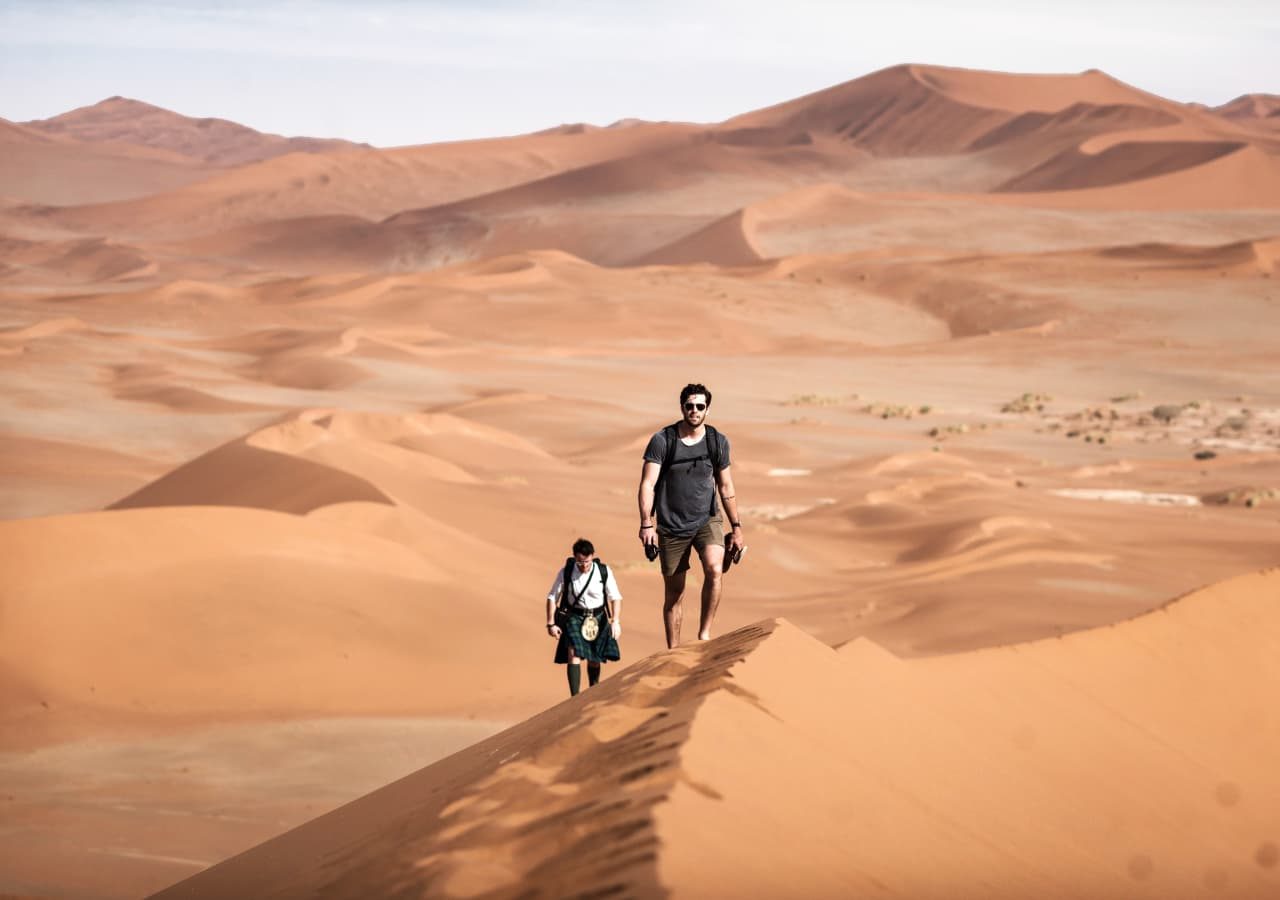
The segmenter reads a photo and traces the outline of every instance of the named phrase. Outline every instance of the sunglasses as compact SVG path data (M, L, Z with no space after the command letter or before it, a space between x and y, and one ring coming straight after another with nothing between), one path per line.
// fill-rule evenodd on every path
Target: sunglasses
M689 402L684 404L683 408L687 411L702 411L707 408L707 404L703 403L697 403Z

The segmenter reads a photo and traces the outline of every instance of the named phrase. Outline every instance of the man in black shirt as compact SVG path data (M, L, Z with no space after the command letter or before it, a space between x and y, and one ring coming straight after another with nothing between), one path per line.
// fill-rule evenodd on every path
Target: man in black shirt
M702 384L688 384L680 393L681 421L654 434L646 447L638 496L640 519L639 537L644 547L657 546L664 580L664 620L668 647L679 646L683 616L682 602L692 549L697 549L704 573L699 640L710 640L711 628L720 601L726 544L731 552L739 553L744 545L730 468L730 448L728 439L706 423L712 393ZM726 543L722 511L727 514L731 535Z

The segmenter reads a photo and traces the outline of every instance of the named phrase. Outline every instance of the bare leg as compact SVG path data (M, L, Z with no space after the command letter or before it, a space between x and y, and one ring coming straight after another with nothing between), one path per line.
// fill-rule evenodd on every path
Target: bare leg
M722 591L724 547L716 545L708 545L702 549L699 555L702 561L704 577L701 598L701 615L698 639L703 641L711 639L711 628L719 606Z
M670 576L664 575L664 603L663 614L668 648L679 647L683 615L682 602L687 573L687 569Z

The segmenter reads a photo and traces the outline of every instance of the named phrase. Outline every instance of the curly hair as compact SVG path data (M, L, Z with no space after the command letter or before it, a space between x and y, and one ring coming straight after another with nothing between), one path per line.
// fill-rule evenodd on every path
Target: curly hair
M588 540L584 538L580 538L572 545L572 551L574 555L589 556L594 555L595 549L592 543Z
M712 395L710 390L704 385L695 383L685 385L680 394L680 405L683 406L688 397L697 394L704 394L706 397L707 406L710 407L712 400Z

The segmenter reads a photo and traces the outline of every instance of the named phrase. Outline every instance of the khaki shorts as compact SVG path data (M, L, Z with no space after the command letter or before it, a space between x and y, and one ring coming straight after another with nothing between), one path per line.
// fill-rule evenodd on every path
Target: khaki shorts
M691 550L696 547L700 552L707 546L723 546L725 536L722 519L718 516L708 520L695 534L683 536L669 536L659 530L659 555L661 571L665 577L686 571L690 568Z

